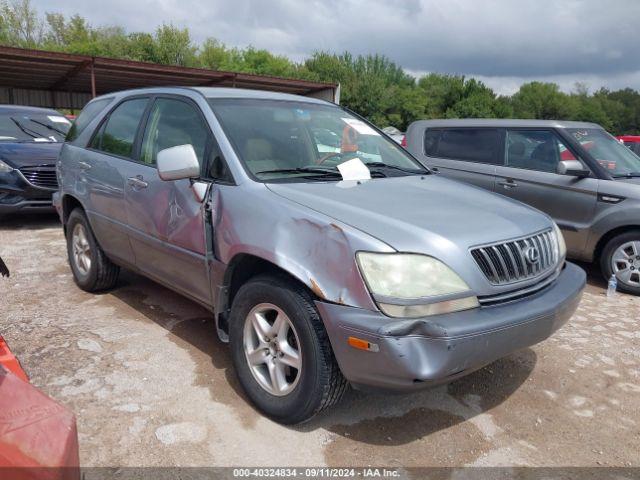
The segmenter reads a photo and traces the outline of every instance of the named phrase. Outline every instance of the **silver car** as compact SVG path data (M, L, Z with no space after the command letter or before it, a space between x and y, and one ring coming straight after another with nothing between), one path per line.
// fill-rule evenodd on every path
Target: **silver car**
M640 158L598 125L592 123L545 120L469 120L439 120L414 122L407 131L407 147L412 154L435 172L447 177L466 182L528 204L550 215L562 230L566 241L569 258L598 263L604 278L608 280L615 274L619 290L640 296Z
M548 216L517 202L434 175L372 125L334 104L306 97L235 89L201 88L158 88L123 92L91 100L75 122L58 160L59 190L54 199L67 237L69 262L78 287L91 292L115 287L120 267L135 270L207 307L213 314L221 341L229 342L235 371L249 398L266 414L282 423L299 423L338 401L348 386L408 392L461 377L511 352L546 339L573 315L586 282L583 270L565 261L565 246L558 228Z

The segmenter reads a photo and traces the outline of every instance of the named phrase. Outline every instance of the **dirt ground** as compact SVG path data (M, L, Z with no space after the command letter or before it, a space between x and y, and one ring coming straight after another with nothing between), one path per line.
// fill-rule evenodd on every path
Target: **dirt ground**
M604 285L595 272L590 273L588 287L576 316L549 340L509 356L453 384L406 396L369 395L350 390L341 404L302 426L284 427L264 418L248 404L235 378L227 347L217 340L210 315L201 307L142 277L124 271L115 290L100 295L86 294L76 287L67 264L64 236L55 216L0 219L0 254L11 270L11 278L0 278L0 330L35 385L76 413L82 466L370 466L640 466L640 298L619 294L611 302L604 294Z

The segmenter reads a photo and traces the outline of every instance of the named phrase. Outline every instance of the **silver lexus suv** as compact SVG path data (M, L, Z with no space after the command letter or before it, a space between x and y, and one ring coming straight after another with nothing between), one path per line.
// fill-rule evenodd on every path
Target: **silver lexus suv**
M337 105L306 97L236 89L198 88L160 88L122 92L97 98L85 107L70 131L58 162L59 190L54 198L67 238L70 268L79 287L89 292L115 288L120 267L135 270L207 307L213 314L221 341L229 343L235 371L249 398L266 414L282 423L299 423L338 401L348 385L364 388L410 391L461 377L511 352L546 339L570 318L579 302L586 280L583 270L565 261L565 246L556 224L547 216L520 203L434 175L374 126Z
M598 263L605 280L616 276L619 290L640 296L640 158L596 123L540 120L463 119L459 120L435 120L414 122L408 129L406 138L408 151L433 171L528 204L550 215L562 230L567 245L569 258Z

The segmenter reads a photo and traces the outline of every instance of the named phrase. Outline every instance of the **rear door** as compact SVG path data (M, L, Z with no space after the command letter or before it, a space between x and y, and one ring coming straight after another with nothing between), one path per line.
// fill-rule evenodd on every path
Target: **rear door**
M78 150L74 167L78 173L76 188L86 190L80 194L89 198L85 205L96 237L105 252L111 257L133 265L134 257L129 240L127 224L128 220L125 205L125 179L129 175L135 150L135 139L149 101L149 97L138 97L125 100L116 106L107 116L90 141L87 149Z
M579 160L578 155L564 143L560 136L552 129L507 129L505 140L505 165L497 168L496 185L496 192L528 204L550 215L556 222L563 232L569 252L572 256L578 255L585 246L590 226L593 221L597 200L598 181L595 177L581 178L556 173L559 160ZM582 162L585 169L589 168Z
M423 161L434 171L450 178L472 184L490 191L494 190L496 163L502 163L502 130L495 128L437 128L426 130L424 136L424 150Z
M151 277L168 284L199 301L211 304L211 293L207 271L204 211L205 205L197 199L188 180L164 181L160 179L156 166L157 152L173 146L188 144L192 145L202 166L205 155L211 148L211 134L198 106L185 97L175 96L159 96L154 99L148 114L137 161L133 163L125 182L126 209L130 231L130 239L137 267Z

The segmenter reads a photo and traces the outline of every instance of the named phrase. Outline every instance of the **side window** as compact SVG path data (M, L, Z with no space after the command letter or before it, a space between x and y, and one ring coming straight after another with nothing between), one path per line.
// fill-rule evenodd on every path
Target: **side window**
M133 147L137 130L141 119L144 113L148 100L147 98L139 98L125 101L118 106L109 116L106 122L100 129L92 141L90 146L104 152L128 158L132 158L133 154Z
M545 172L556 173L559 161L576 160L575 156L553 131L549 130L508 130L506 138L506 166L510 167L527 169Z
M142 143L141 161L149 165L155 165L158 152L164 149L180 145L191 144L195 151L201 166L203 161L208 138L208 130L204 122L196 109L185 101L167 98L160 98L155 101L150 113Z
M500 134L497 129L475 128L465 128L463 129L442 129L440 137L437 146L437 156L459 160L501 165L502 161L499 157L499 142Z
M432 157L437 156L438 141L442 130L428 129L425 133L424 140L424 150L426 155Z
M66 137L65 141L70 142L76 139L87 126L113 99L111 98L102 98L89 102L83 109L73 123Z

